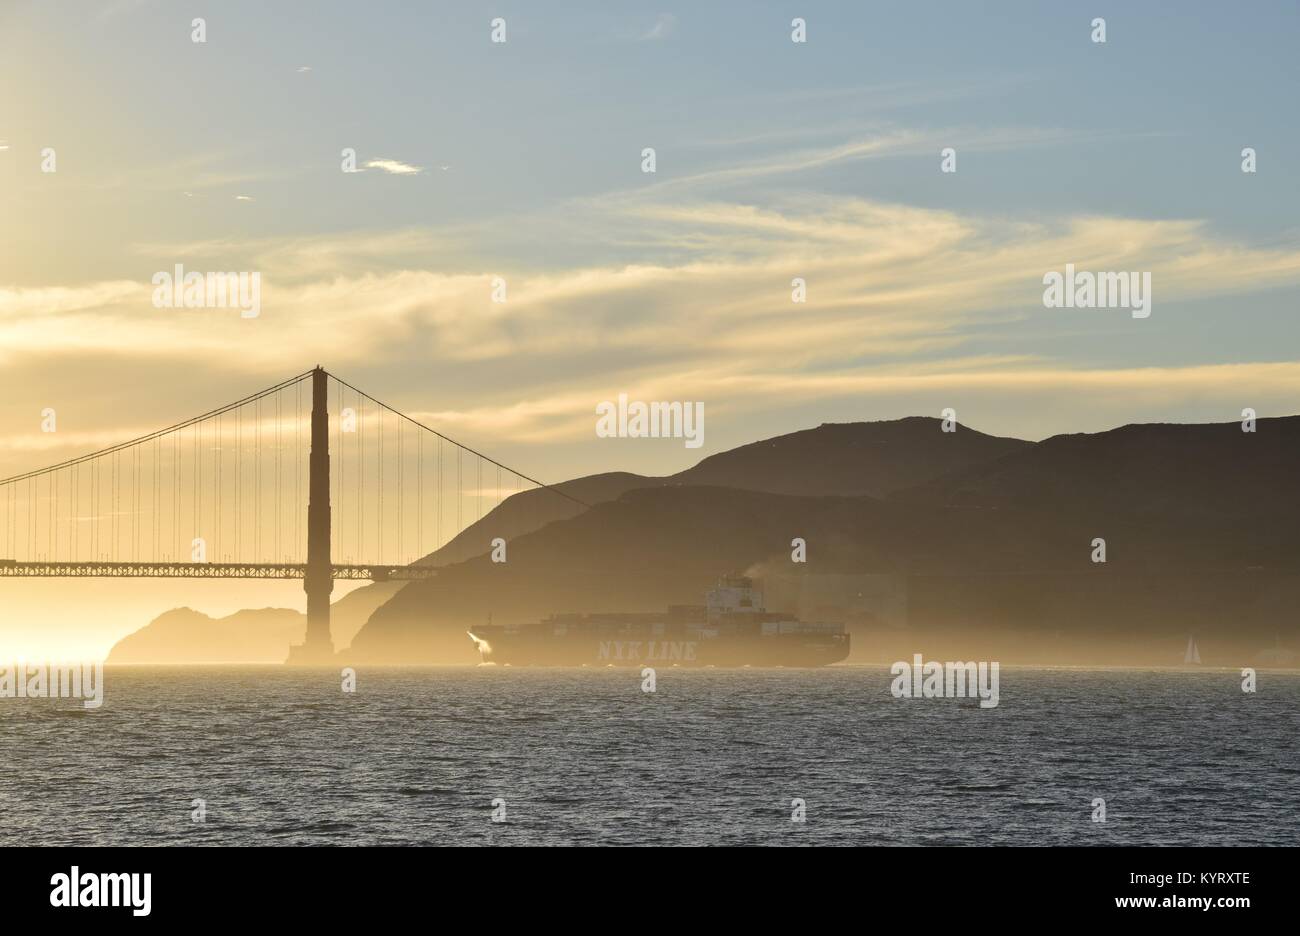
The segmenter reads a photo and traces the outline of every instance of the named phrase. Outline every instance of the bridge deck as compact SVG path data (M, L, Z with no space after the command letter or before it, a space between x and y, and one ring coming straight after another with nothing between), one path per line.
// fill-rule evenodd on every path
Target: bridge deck
M298 579L304 578L307 566L303 564L208 563L90 562L19 562L12 560L0 560L0 577L107 577ZM332 577L336 580L408 581L429 579L436 575L436 568L428 566L391 566L365 564L361 565L331 565Z

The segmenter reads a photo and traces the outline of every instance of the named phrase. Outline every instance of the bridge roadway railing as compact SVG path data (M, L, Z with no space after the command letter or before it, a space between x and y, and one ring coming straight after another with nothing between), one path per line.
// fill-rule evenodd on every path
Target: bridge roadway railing
M0 559L0 577L91 577L297 579L304 578L307 566L303 564L230 563L213 562L193 563L145 562L20 562ZM404 581L430 579L436 574L436 568L429 566L395 566L371 564L331 566L332 579L339 580Z

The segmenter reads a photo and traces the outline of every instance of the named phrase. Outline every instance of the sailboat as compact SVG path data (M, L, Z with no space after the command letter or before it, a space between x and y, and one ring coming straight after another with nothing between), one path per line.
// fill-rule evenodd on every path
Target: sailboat
M1193 636L1189 635L1189 641L1185 652L1184 665L1196 664L1199 665L1201 661L1197 645Z

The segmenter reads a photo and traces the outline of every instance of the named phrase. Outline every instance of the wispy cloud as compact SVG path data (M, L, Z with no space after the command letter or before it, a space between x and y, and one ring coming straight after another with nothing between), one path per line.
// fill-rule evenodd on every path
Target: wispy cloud
M397 160L387 159L375 159L364 163L365 167L379 170L393 175L411 175L418 174L423 171L423 167L411 165Z
M653 25L638 38L642 41L655 41L668 38L675 30L677 20L674 14L668 13L661 13Z
M722 201L615 202L574 219L586 237L621 237L635 230L653 261L513 270L506 258L461 273L419 267L442 243L472 236L485 256L506 229L393 232L382 236L255 241L245 262L263 272L262 317L249 321L221 310L154 310L147 282L107 282L78 289L0 290L0 360L34 362L76 354L132 355L142 368L217 360L272 378L285 369L283 348L343 370L380 368L401 386L415 385L433 357L444 374L493 374L492 386L450 395L442 420L484 437L506 425L516 440L579 439L589 432L590 403L616 389L656 398L705 399L735 415L881 395L957 392L1042 396L1075 391L1115 400L1130 391L1184 398L1202 378L1208 386L1254 388L1260 399L1282 399L1300 376L1300 362L1094 369L1040 355L983 354L974 340L984 330L1057 315L1041 306L1041 275L1070 259L1091 269L1152 269L1158 290L1157 318L1178 299L1237 296L1300 282L1300 246L1258 248L1213 236L1203 222L1082 216L1055 224L999 219L866 200L804 197L770 209ZM516 236L561 236L540 219L510 219ZM207 243L173 251L169 257L222 255L230 245ZM509 302L490 302L491 276L508 276ZM792 304L789 283L795 275L808 280L808 302ZM406 257L408 268L391 269L392 257ZM1101 321L1108 313L1101 309L1082 321Z
M991 151L1055 145L1081 139L1081 135L1072 131L1029 128L992 128L979 130L956 128L921 130L906 128L881 128L868 135L794 150L785 149L746 158L729 159L724 163L680 176L664 178L638 191L642 192L686 189L721 188L817 171L859 161L895 156L932 155L937 161L940 148L959 141L963 151ZM737 139L731 145L744 146L753 141ZM720 141L714 141L714 145L728 145Z

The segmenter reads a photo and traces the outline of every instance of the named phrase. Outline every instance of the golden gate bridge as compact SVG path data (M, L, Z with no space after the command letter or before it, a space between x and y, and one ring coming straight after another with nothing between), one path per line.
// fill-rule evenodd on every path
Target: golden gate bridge
M438 552L512 494L542 488L581 511L587 504L450 438L318 367L237 401L153 433L82 456L0 480L0 503L5 517L0 577L105 577L302 579L307 597L307 640L291 654L291 662L326 661L332 656L330 597L335 579L387 581L431 578L447 560Z

